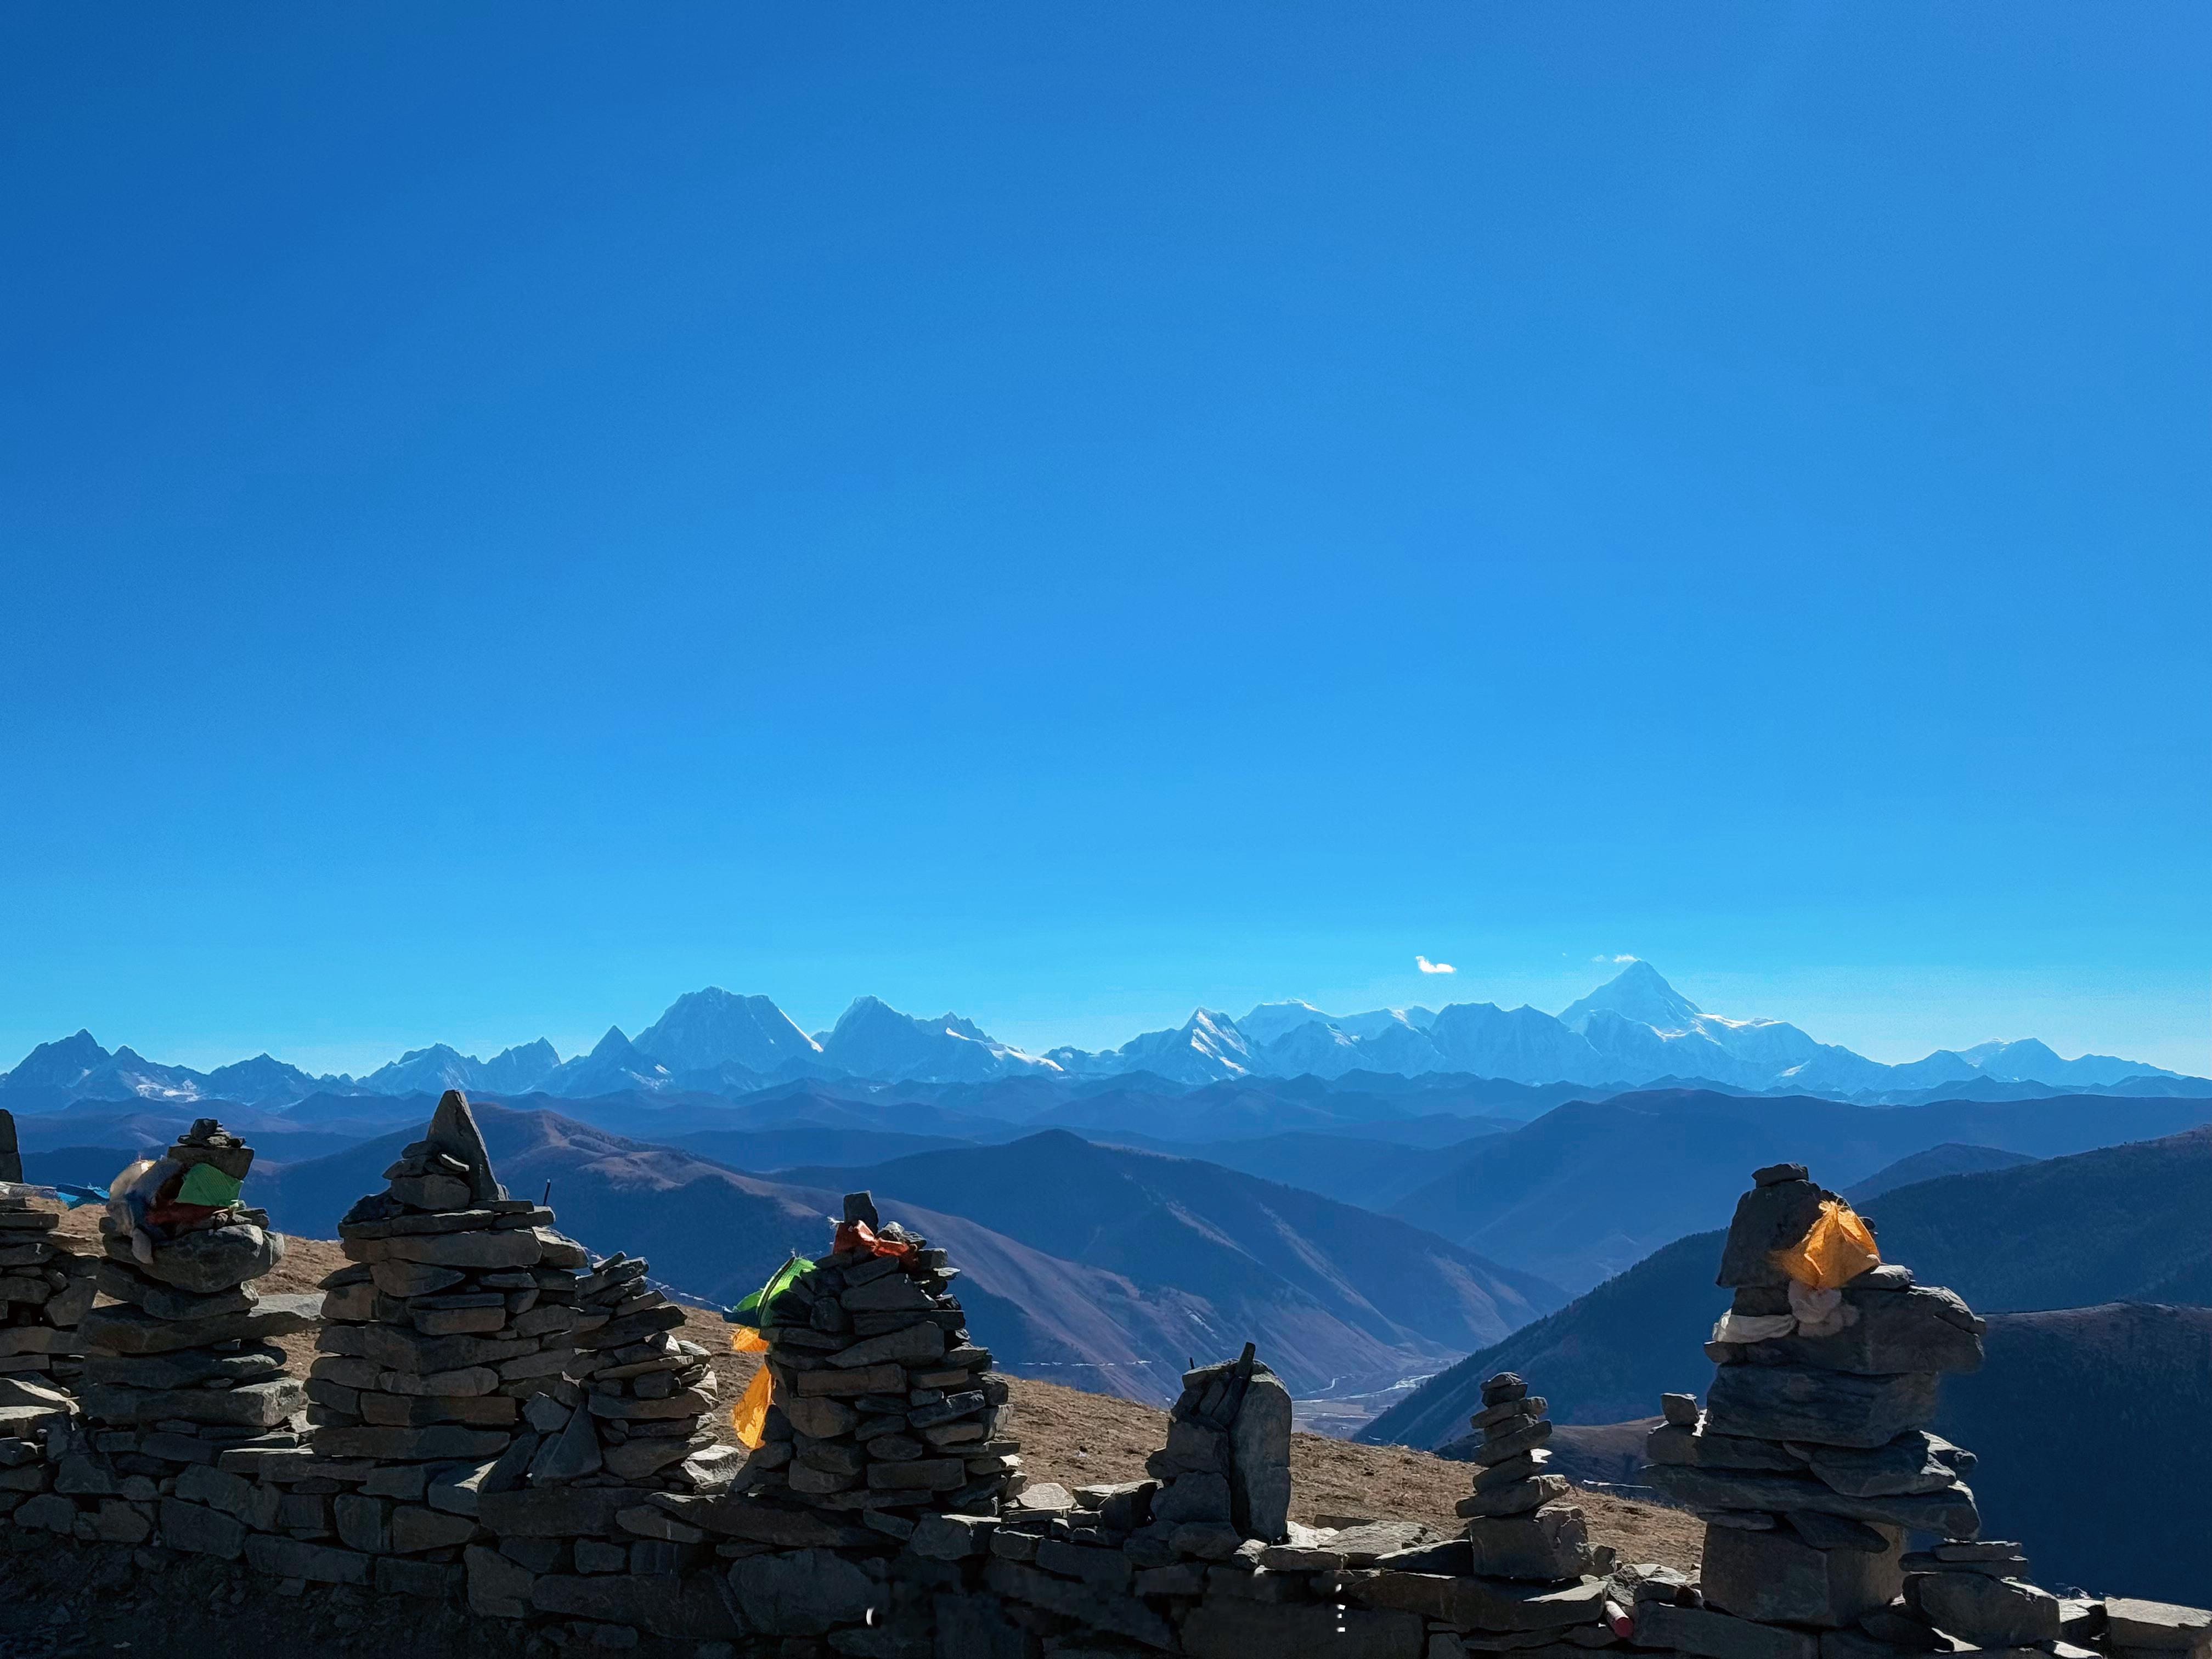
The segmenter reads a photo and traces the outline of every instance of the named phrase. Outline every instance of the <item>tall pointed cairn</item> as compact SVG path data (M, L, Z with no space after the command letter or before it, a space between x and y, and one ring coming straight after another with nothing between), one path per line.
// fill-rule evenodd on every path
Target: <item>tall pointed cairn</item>
M581 1396L568 1378L578 1318L575 1270L586 1263L584 1248L553 1230L552 1211L507 1195L495 1177L484 1143L464 1095L451 1090L441 1097L426 1134L386 1170L387 1189L359 1200L338 1225L343 1252L354 1263L323 1280L325 1323L309 1383L316 1451L325 1462L349 1462L362 1494L337 1503L339 1534L355 1548L376 1554L450 1548L470 1537L479 1495L520 1487L541 1452L566 1426Z
M1562 1502L1570 1490L1565 1478L1545 1472L1552 1428L1543 1397L1531 1395L1519 1376L1503 1372L1486 1380L1480 1389L1483 1409L1470 1420L1482 1437L1471 1454L1480 1468L1471 1497L1460 1502L1456 1511L1467 1518L1472 1575L1532 1582L1576 1578L1597 1568L1581 1510Z

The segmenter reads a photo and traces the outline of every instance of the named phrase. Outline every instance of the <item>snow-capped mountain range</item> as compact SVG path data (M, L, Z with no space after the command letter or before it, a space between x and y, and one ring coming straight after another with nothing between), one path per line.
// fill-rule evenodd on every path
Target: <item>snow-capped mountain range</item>
M563 1060L543 1037L483 1060L441 1044L411 1051L365 1077L315 1076L264 1054L206 1073L149 1061L126 1046L109 1052L85 1031L40 1046L0 1080L0 1108L53 1110L76 1099L222 1100L276 1109L315 1094L407 1095L456 1087L503 1097L537 1092L577 1099L637 1090L736 1094L809 1077L955 1085L1024 1077L1065 1081L1145 1073L1190 1086L1247 1077L1338 1079L1354 1072L1394 1074L1463 1073L1521 1083L1639 1086L1666 1079L1711 1082L1740 1090L1860 1097L1987 1079L2088 1089L2178 1074L2143 1063L2095 1054L2065 1060L2039 1041L1990 1042L1893 1066L1818 1041L1786 1021L1732 1018L1703 1012L1640 960L1556 1015L1480 1002L1332 1015L1299 1000L1262 1004L1239 1018L1200 1008L1182 1028L1146 1032L1115 1049L1091 1053L1063 1047L1037 1056L1003 1043L955 1013L928 1020L901 1013L872 996L855 1000L830 1030L807 1035L770 1000L710 988L685 994L634 1039L613 1027L590 1052Z

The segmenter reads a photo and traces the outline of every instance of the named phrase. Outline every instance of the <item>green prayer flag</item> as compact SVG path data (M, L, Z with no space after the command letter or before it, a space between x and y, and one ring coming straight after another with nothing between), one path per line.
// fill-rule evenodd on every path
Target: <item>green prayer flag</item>
M730 1310L726 1316L728 1322L759 1329L765 1328L767 1305L815 1264L795 1255L778 1268L762 1286Z
M188 1170L177 1194L177 1201L214 1207L222 1207L235 1203L240 1196L242 1182L240 1179L228 1176L210 1163L193 1165Z

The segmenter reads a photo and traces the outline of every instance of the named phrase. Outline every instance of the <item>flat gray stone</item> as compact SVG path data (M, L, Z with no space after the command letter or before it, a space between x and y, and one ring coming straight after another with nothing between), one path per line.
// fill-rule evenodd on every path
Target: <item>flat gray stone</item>
M1868 1376L1788 1365L1741 1364L1719 1367L1709 1391L1705 1416L1705 1431L1729 1437L1869 1449L1882 1447L1910 1430L1924 1427L1936 1415L1941 1379L1928 1374Z
M2129 1597L2107 1597L2104 1603L2107 1631L2113 1644L2130 1648L2202 1654L2212 1650L2212 1611Z
M1945 1492L1860 1498L1840 1493L1814 1480L1756 1474L1737 1474L1656 1464L1646 1471L1650 1483L1684 1504L1700 1512L1753 1511L1771 1516L1801 1511L1834 1515L1875 1524L1887 1524L1949 1536L1969 1535L1979 1530L1979 1516L1970 1489L1957 1484Z
M1886 1606L1902 1589L1903 1576L1899 1565L1899 1547L1893 1540L1880 1555L1851 1549L1820 1549L1782 1532L1714 1528L1707 1533L1702 1570L1703 1589L1709 1607L1759 1622L1839 1629L1856 1625L1863 1615Z
M1983 1362L1982 1334L1986 1326L1955 1293L1944 1288L1923 1286L1899 1290L1846 1288L1844 1298L1860 1313L1857 1322L1833 1335L1818 1338L1793 1335L1759 1345L1787 1362L1867 1375L1927 1372L1965 1373L1978 1370Z
M2033 1584L1971 1571L1913 1574L1905 1583L1906 1606L1941 1630L1980 1648L2031 1646L2059 1639L2061 1616L2057 1598Z
M944 1329L933 1322L926 1322L862 1340L842 1351L828 1356L830 1366L843 1369L887 1363L914 1364L941 1359L945 1349Z
M1480 1577L1560 1580L1579 1577L1593 1567L1586 1527L1580 1510L1559 1504L1518 1517L1472 1519L1466 1532L1471 1554L1470 1571Z
M532 1588L532 1604L538 1611L640 1630L668 1640L696 1643L734 1640L741 1632L713 1585L700 1575L681 1577L676 1575L623 1572L577 1576L550 1576L538 1578Z
M186 1350L155 1356L119 1357L96 1352L85 1358L80 1386L113 1382L144 1389L183 1389L213 1381L244 1382L264 1380L282 1371L287 1361L283 1350L272 1345L227 1352Z
M459 1461L495 1457L510 1445L512 1437L505 1431L444 1424L408 1427L364 1425L324 1425L316 1433L317 1449L328 1456L404 1462Z
M616 1531L616 1515L638 1503L635 1492L618 1487L552 1487L483 1493L478 1500L477 1517L489 1530L501 1537L556 1537L609 1534Z
M196 1295L213 1295L266 1274L283 1258L284 1246L282 1236L256 1225L240 1223L188 1233L155 1247L150 1264L140 1264L140 1271L164 1284Z
M112 1260L102 1260L96 1267L97 1291L140 1308L156 1317L167 1320L196 1320L249 1311L258 1304L259 1296L249 1285L240 1285L211 1295L197 1295L149 1279Z
M83 1317L78 1333L88 1350L125 1355L159 1355L236 1340L260 1342L276 1336L312 1329L319 1323L319 1296L271 1296L247 1311L191 1321L168 1320L126 1304L94 1307Z
M241 1521L233 1516L171 1497L161 1501L158 1512L161 1543L173 1549L236 1560L244 1551L248 1530Z
M356 1552L265 1534L255 1534L246 1540L245 1551L248 1563L262 1573L282 1578L295 1578L329 1583L365 1585L370 1582L373 1558Z
M1942 1492L1974 1467L1975 1457L1936 1435L1916 1430L1881 1448L1865 1449L1807 1446L1811 1472L1832 1489L1848 1495L1866 1497Z
M1634 1613L1636 1644L1640 1647L1669 1648L1705 1659L1819 1659L1820 1640L1810 1633L1754 1622L1711 1609L1684 1607L1656 1601L1638 1603Z
M1171 1653L1176 1647L1176 1630L1165 1617L1141 1600L1054 1576L1034 1566L994 1557L984 1568L984 1583L1004 1596L1072 1618L1085 1626L1124 1637L1146 1646Z
M358 1249L374 1252L356 1257L370 1262L407 1261L450 1267L483 1270L536 1266L544 1255L544 1245L533 1231L519 1229L511 1231L487 1231L394 1237L362 1246L349 1240L344 1247L350 1256Z
M1413 1613L1461 1627L1500 1632L1550 1631L1598 1623L1609 1581L1592 1577L1563 1587L1444 1575L1370 1570L1350 1570L1339 1576L1342 1597L1364 1605Z
M1322 1606L1273 1605L1224 1597L1208 1598L1186 1617L1182 1625L1183 1650L1195 1659L1421 1659L1429 1651L1424 1620L1412 1613L1344 1610Z
M1154 1497L1152 1511L1153 1521L1171 1525L1191 1523L1228 1523L1232 1515L1231 1483L1225 1475L1209 1474L1184 1474L1163 1486Z
M1705 1432L1686 1425L1668 1423L1652 1431L1646 1437L1646 1455L1654 1462L1698 1468L1797 1474L1805 1468L1805 1460L1784 1446L1767 1441Z
M107 1384L92 1384L82 1389L79 1397L85 1414L94 1421L114 1423L151 1422L176 1419L220 1426L273 1428L308 1404L305 1386L298 1379L280 1376L225 1389L145 1389Z
M727 1577L748 1631L763 1635L793 1637L820 1636L836 1627L881 1618L890 1611L889 1585L872 1578L854 1563L827 1549L803 1549L741 1559L732 1565Z

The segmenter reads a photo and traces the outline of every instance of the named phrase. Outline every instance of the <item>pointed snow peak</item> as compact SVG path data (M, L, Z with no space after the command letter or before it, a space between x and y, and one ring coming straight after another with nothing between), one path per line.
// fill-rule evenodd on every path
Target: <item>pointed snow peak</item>
M617 1025L611 1025L591 1052L592 1058L621 1058L635 1052L634 1046Z
M1569 1006L1559 1017L1560 1023L1580 1032L1595 1013L1606 1011L1666 1034L1694 1030L1702 1010L1679 993L1647 962L1632 961L1614 978Z
M739 996L715 985L681 995L635 1041L635 1046L678 1072L709 1070L731 1062L766 1074L788 1060L818 1055L820 1044L799 1028L771 999L760 995Z
M38 1045L9 1073L0 1074L0 1087L46 1085L66 1087L76 1083L92 1070L115 1057L94 1041L88 1030L82 1028L68 1037Z

